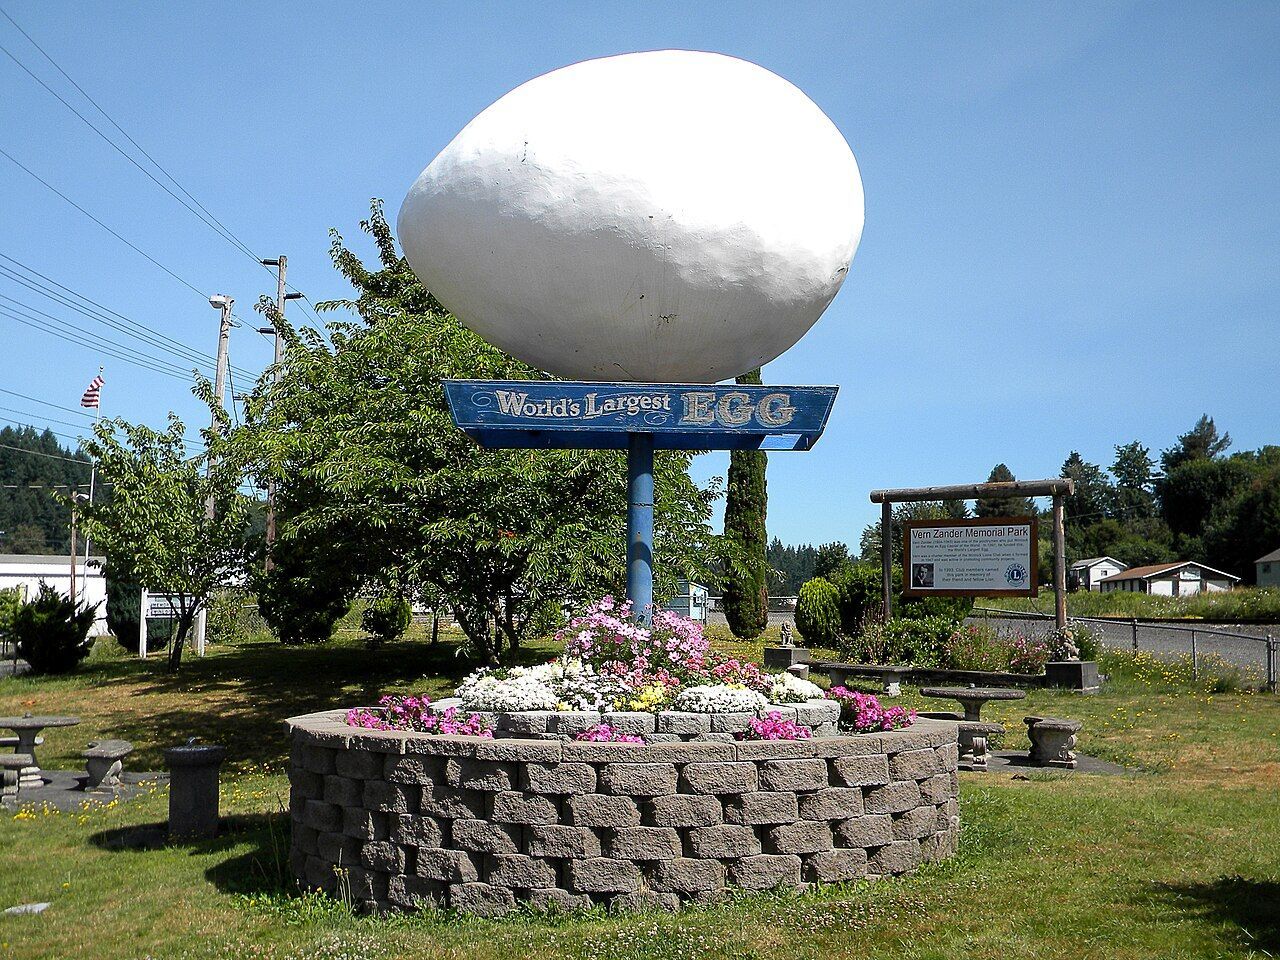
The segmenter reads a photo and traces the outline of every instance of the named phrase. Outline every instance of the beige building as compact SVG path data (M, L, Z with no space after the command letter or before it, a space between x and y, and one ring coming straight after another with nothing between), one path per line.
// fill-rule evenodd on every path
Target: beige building
M1100 584L1101 592L1127 591L1174 597L1231 590L1241 578L1192 561L1173 562L1132 568L1104 579Z

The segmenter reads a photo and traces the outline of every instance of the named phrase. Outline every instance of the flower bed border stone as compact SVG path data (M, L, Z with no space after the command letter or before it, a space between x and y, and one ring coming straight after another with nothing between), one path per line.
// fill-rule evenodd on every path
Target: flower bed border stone
M671 908L714 899L731 888L793 887L902 873L954 854L959 830L956 724L922 719L904 730L788 741L685 740L636 744L563 740L551 733L535 738L500 731L495 738L369 730L348 726L342 709L290 718L291 869L302 886L349 897L365 910L376 912L434 906L496 916L525 903L536 909L605 905L620 909L649 905Z

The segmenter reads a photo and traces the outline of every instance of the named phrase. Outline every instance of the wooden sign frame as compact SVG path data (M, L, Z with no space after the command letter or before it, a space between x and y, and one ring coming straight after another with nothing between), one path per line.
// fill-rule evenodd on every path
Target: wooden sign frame
M903 596L914 598L935 596L948 597L1025 597L1036 598L1039 594L1039 576L1038 519L1035 515L1020 517L999 517L908 521L902 524L903 534ZM993 589L912 589L910 573L912 564L910 552L912 530L922 528L957 527L980 527L985 526L1030 526L1030 555L1028 559L1029 586L1025 588Z

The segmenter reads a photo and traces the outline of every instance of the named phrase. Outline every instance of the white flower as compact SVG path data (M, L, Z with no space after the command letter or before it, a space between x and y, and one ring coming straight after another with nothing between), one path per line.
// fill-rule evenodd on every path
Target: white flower
M826 695L820 686L810 681L796 676L790 673L785 672L769 677L773 682L768 698L771 703L783 704L804 702L815 699L821 699Z
M767 700L763 695L749 689L721 684L691 686L678 694L673 705L674 710L703 713L755 713L767 705Z
M462 681L456 692L461 701L463 710L504 711L555 710L558 700L551 688L529 669L513 668L502 675L497 675L487 667L470 675Z

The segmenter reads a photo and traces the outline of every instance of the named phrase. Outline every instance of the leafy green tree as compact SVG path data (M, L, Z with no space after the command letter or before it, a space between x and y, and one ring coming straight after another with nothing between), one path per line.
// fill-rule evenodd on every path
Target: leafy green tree
M961 500L904 502L892 508L892 535L891 556L895 564L901 564L903 551L903 525L908 522L947 519L966 519L969 513L966 503ZM865 562L881 562L881 538L880 521L865 526L860 539L860 559Z
M1154 462L1147 447L1135 440L1128 444L1116 446L1111 472L1115 480L1115 490L1111 508L1111 515L1121 520L1150 518L1155 515L1154 479Z
M760 450L735 450L731 452L727 481L724 526L725 538L738 553L738 561L725 578L722 603L728 626L735 636L745 639L757 637L768 624L768 596L766 550L767 485L766 480L767 454ZM736 379L739 384L758 385L762 383L761 370L757 369Z
M1035 511L1031 500L1025 497L996 495L977 499L975 503L975 516L980 518L1028 516L1033 515ZM987 483L1011 483L1017 478L1004 463L999 463L992 470L987 479Z
M798 596L795 617L796 629L809 646L833 646L839 637L840 629L839 595L834 585L822 577L815 577L802 586Z
M1249 583L1256 579L1256 559L1280 546L1280 464L1259 471L1242 490L1213 513L1207 524L1203 539L1206 552L1206 562L1241 576Z
M828 579L850 562L850 555L846 543L835 541L818 546L815 555L813 577Z
M369 219L360 225L376 244L380 262L369 268L334 234L333 261L357 292L354 298L321 305L322 310L349 309L357 319L328 324L332 347L318 331L293 331L277 317L286 346L278 383L264 376L248 399L245 425L231 437L237 459L262 484L274 480L277 498L277 549L295 543L300 565L324 552L339 559L359 590L398 582L413 601L437 597L456 618L476 656L496 663L503 641L514 649L551 604L570 606L611 590L619 591L625 581L625 460L619 451L482 449L453 425L440 383L449 378L544 379L546 375L501 352L467 329L422 286L399 252L378 202ZM717 489L694 486L688 475L689 453L671 451L656 456L655 552L658 596L672 592L677 577L713 583L712 564L726 565L729 553L708 526Z
M1213 419L1204 413L1189 431L1179 436L1174 446L1162 452L1161 461L1163 469L1166 475L1185 463L1200 460L1211 460L1217 458L1230 447L1232 442L1229 433L1219 434Z
M77 505L85 531L106 555L105 577L146 585L149 590L173 595L179 608L167 663L172 671L178 669L186 640L197 616L212 591L231 578L242 576L248 555L247 530L250 509L238 490L241 478L239 466L219 453L223 445L216 434L205 433L213 446L213 457L187 458L183 441L186 427L171 413L167 430L160 432L120 420L104 420L95 426L95 438L84 446L97 461L100 480L112 487L112 497ZM224 412L213 406L207 382L196 390L217 414L222 432L228 428Z
M1160 485L1160 501L1162 516L1172 531L1177 535L1198 536L1203 533L1204 525L1217 507L1228 502L1244 490L1254 476L1256 468L1246 460L1233 457L1228 459L1197 458L1186 460L1167 472Z

